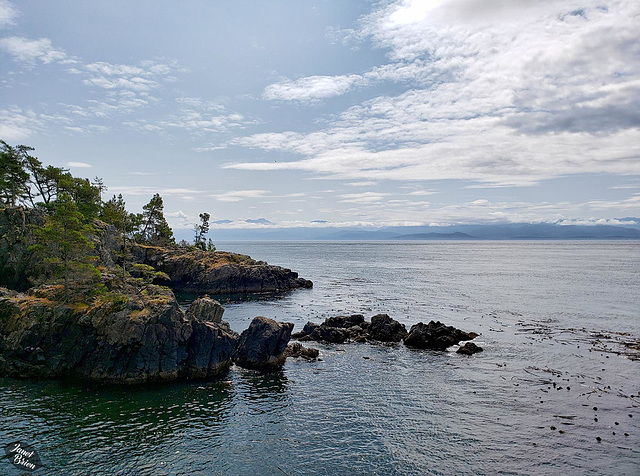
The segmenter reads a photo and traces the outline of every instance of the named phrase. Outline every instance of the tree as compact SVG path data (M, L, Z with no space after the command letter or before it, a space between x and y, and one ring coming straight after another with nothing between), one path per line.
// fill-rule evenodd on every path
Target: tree
M175 244L173 233L166 220L163 213L164 207L162 197L156 193L147 205L143 206L143 212L140 218L141 220L140 230L137 235L138 239L144 242L155 245L163 246Z
M0 201L6 205L13 207L23 202L28 196L26 192L29 181L29 174L25 167L25 157L32 148L22 146L12 147L0 139Z
M194 241L194 245L198 248L204 251L207 249L206 241L205 240L204 235L208 233L209 229L209 225L210 213L200 213L199 216L201 222L199 225L194 223L194 230L195 236Z
M136 230L139 223L135 214L131 214L126 210L125 203L121 194L116 197L115 194L111 199L104 203L101 211L100 218L105 222L114 226L122 241L122 248L118 254L122 261L122 274L123 284L126 280L127 270L127 260L129 256L130 244L132 233Z
M65 302L69 300L70 292L70 285L73 281L74 290L81 291L82 285L96 278L98 273L93 264L97 257L88 255L94 247L87 235L94 230L91 226L83 223L83 217L71 196L66 193L62 193L53 204L53 212L47 219L44 226L35 230L35 234L38 241L32 248L41 254L44 259L45 267L54 280L61 279L64 285Z

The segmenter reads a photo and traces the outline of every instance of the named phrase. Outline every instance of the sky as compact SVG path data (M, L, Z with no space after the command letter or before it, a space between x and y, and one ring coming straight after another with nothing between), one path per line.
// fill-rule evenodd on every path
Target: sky
M623 224L640 214L640 3L636 0L365 0L173 1L0 0L0 137L10 144L31 145L43 163L67 167L78 177L101 177L108 187L107 196L122 193L129 209L138 212L155 192L163 195L166 217L174 229L190 229L202 212L210 213L216 228L368 227L496 223Z

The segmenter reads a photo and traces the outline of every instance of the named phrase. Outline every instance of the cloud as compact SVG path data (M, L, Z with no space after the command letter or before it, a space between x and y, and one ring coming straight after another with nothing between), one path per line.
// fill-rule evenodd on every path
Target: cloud
M66 166L77 168L90 168L94 167L92 165L87 163L81 162L69 161L71 162L67 162Z
M44 38L33 40L27 38L14 36L0 39L0 50L4 51L15 58L15 60L29 65L33 65L39 62L46 64L57 62L65 62L69 59L64 51L54 48L50 39Z
M370 204L375 203L379 203L382 199L390 194L386 193L374 192L362 192L364 193L346 194L340 195L340 202L347 203Z
M151 195L158 193L163 196L168 195L175 196L173 195L184 196L196 195L203 193L202 191L193 189L183 188L162 188L147 186L132 186L110 186L108 191L120 193L124 195L139 196Z
M18 11L12 3L6 0L0 0L0 28L5 28L14 25L15 21L18 16Z
M361 79L359 75L344 75L342 76L313 76L301 78L295 81L287 80L267 86L264 91L262 97L268 100L279 100L309 102L341 95L353 88Z
M256 134L228 141L233 145L299 155L294 159L226 164L226 168L261 171L298 170L333 178L363 181L392 180L468 180L485 187L506 186L529 186L556 176L585 173L640 174L640 50L636 21L640 14L640 3L628 0L584 1L578 11L570 1L508 2L469 0L443 0L428 2L387 2L359 21L358 29L349 33L386 51L390 62L359 75L319 76L277 83L263 97L304 101L328 97L379 81L403 82L404 93L376 97L351 107L328 121L324 129L308 133L289 131Z
M258 198L262 198L269 195L269 192L265 190L238 190L236 191L231 191L218 194L212 194L208 196L216 199L219 201L226 202L235 202L240 201L245 199Z

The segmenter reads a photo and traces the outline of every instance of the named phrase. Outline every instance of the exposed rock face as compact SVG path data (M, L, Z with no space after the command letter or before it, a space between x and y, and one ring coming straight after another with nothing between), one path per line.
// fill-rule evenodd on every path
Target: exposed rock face
M457 350L457 353L465 355L472 355L476 353L484 351L483 350L483 348L471 342L467 342Z
M286 359L284 352L290 339L292 330L294 326L292 323L283 323L258 315L251 323L248 329L242 332L233 356L234 362L239 366L250 369L264 371L272 371L281 368Z
M180 308L172 292L159 287L151 286L147 295L126 296L121 295L96 301L90 307L86 304L66 305L47 299L46 292L35 290L27 295L3 291L0 295L0 375L16 377L61 378L77 378L122 383L137 383L149 381L168 381L182 378L207 377L217 375L231 364L231 358L238 336L223 326L203 320L194 309L186 315ZM209 305L195 302L195 309L205 308Z
M438 321L431 321L427 324L419 323L411 327L408 336L404 339L405 346L423 349L443 350L462 341L470 340L478 336L477 334L465 332L452 326L448 326Z
M295 342L288 345L284 352L285 357L299 358L303 358L307 360L316 360L319 355L318 349L304 347L299 342Z
M197 299L191 303L187 310L186 315L197 320L206 321L219 324L222 320L222 316L225 310L219 302L210 298L209 296L205 295L204 297Z
M285 268L269 265L263 262L253 260L248 256L224 252L207 252L195 250L168 249L150 246L136 245L132 250L137 262L147 264L167 274L171 280L165 284L175 290L185 292L219 294L228 293L247 293L283 291L298 288L312 288L313 282L298 277L297 273Z
M379 314L371 318L371 324L368 331L369 334L372 339L383 342L400 342L407 337L408 334L404 325L392 319L386 314Z

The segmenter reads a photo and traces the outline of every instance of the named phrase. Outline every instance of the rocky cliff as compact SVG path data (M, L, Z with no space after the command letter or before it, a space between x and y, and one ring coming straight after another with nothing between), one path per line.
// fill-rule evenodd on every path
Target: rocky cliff
M171 290L151 285L144 294L134 296L116 295L97 298L90 304L61 304L55 297L56 287L41 288L25 295L0 288L0 375L23 378L77 378L122 383L133 383L217 376L229 366L238 335L219 319L223 308L213 301L203 306L205 298L196 301L186 313L182 311Z

